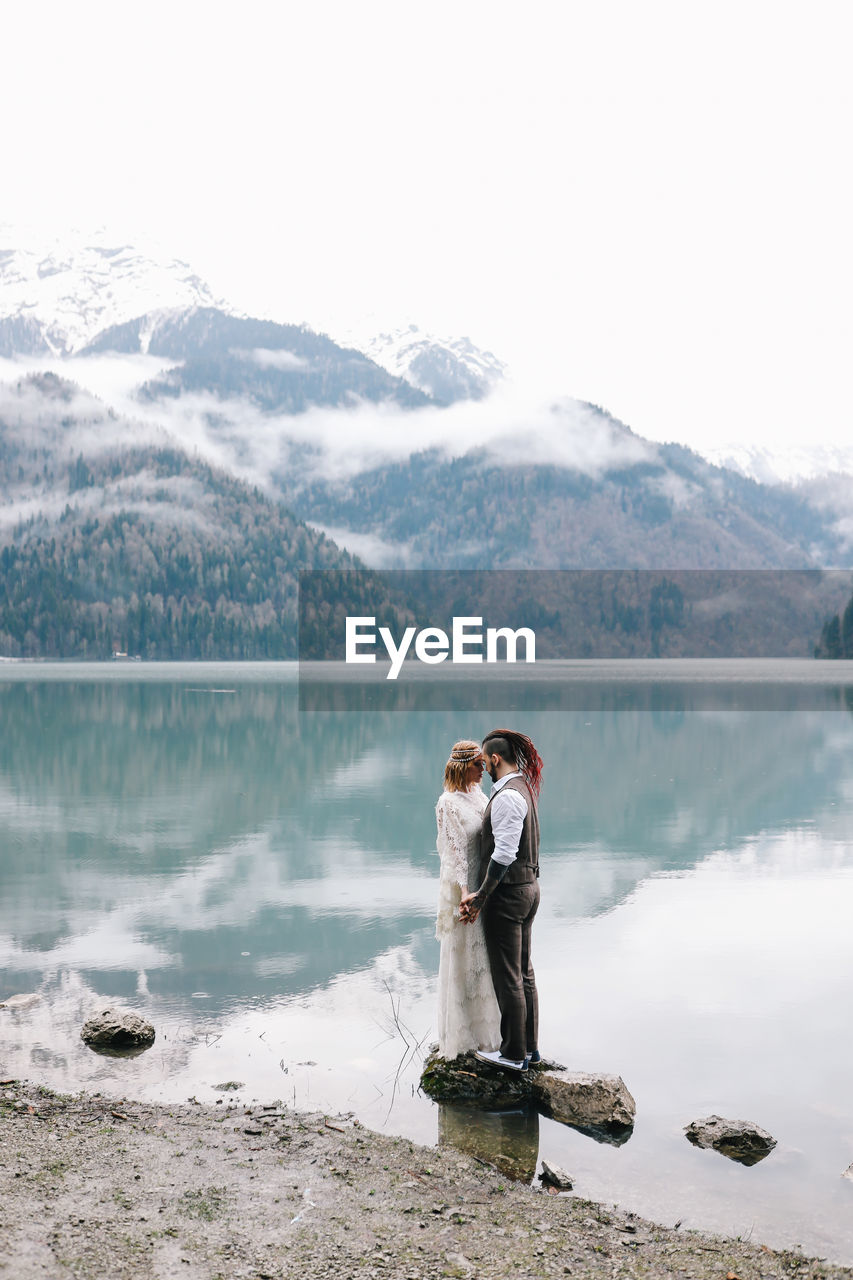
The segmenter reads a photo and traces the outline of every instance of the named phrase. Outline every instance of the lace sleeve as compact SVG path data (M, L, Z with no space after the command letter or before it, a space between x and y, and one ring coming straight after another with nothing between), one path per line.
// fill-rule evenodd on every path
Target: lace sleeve
M467 887L468 871L467 844L468 839L457 810L450 797L452 793L444 792L440 798L436 807L437 829L437 848L443 866L457 885Z

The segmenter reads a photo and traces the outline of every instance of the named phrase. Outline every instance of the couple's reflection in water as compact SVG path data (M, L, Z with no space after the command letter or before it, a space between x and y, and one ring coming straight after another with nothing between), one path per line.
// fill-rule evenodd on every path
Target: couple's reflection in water
M496 1168L504 1176L515 1181L532 1182L536 1174L539 1158L540 1126L540 1112L534 1104L498 1110L488 1110L464 1103L438 1102L438 1146L450 1146ZM591 1128L571 1125L574 1130L595 1141L621 1147L631 1137L634 1127L626 1124Z
M502 1175L513 1180L531 1182L535 1176L539 1153L539 1112L534 1106L528 1106L498 1111L477 1109L460 1103L439 1103L438 1132L439 1146L449 1146L497 1168Z

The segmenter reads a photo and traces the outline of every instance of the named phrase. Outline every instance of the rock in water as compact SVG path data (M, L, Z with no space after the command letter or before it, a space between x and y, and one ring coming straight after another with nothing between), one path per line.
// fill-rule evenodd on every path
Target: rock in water
M535 1076L535 1096L537 1101L552 1118L576 1128L596 1138L612 1141L626 1140L632 1131L636 1110L635 1101L620 1077L615 1075L549 1070Z
M41 1000L41 996L36 993L28 993L26 994L18 994L10 996L0 1002L0 1008L19 1009L26 1009L37 1003Z
M149 1047L155 1040L155 1029L149 1022L132 1012L107 1008L92 1016L85 1022L81 1031L81 1037L92 1049L108 1052L140 1050Z
M686 1136L693 1145L703 1148L712 1148L730 1159L747 1166L753 1165L765 1158L776 1145L776 1140L766 1131L751 1122L727 1119L714 1115L692 1122L685 1129Z
M571 1126L600 1141L621 1145L631 1135L636 1108L634 1100L619 1076L567 1071L558 1064L544 1060L523 1072L514 1072L483 1063L472 1054L463 1054L449 1062L434 1052L428 1056L421 1078L421 1088L435 1100L469 1102L488 1107L503 1108L530 1102L558 1121Z
M428 1056L421 1077L421 1088L436 1101L450 1101L469 1102L500 1108L531 1100L534 1071L516 1072L481 1063L473 1053L462 1054L451 1060L447 1060L434 1051ZM546 1064L539 1064L537 1070Z
M539 1176L542 1181L550 1184L562 1190L573 1190L573 1181L570 1175L560 1167L543 1159L542 1162L542 1171Z

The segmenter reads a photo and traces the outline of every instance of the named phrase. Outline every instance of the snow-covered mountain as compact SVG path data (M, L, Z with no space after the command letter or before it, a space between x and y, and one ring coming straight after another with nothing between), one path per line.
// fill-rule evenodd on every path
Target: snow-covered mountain
M480 400L488 394L505 373L505 365L490 352L478 348L467 337L441 339L423 332L414 323L394 331L381 333L366 343L353 343L368 356L391 373L404 379L439 402L446 404L465 399Z
M105 238L101 233L65 235L61 240L28 240L24 247L10 244L10 233L0 226L0 357L71 357L84 352L146 352L154 329L181 325L181 318L215 313L237 319L236 309L217 297L187 263ZM412 405L431 401L441 405L484 398L504 374L504 365L490 352L479 349L467 338L440 339L411 325L373 337L341 335L346 346L361 353L369 361L413 389ZM198 329L197 319L191 319L193 333Z
M201 306L230 310L184 262L151 256L126 244L105 241L101 236L77 236L12 248L0 240L0 355L71 355L91 342L100 332L156 310L186 309Z
M777 445L751 445L744 443L730 443L700 450L709 461L767 485L795 484L837 474L853 475L853 446L843 446L819 444Z
M208 463L284 502L297 518L340 533L343 545L359 544L376 564L387 547L404 563L427 566L592 567L656 564L755 568L846 563L853 541L846 490L841 484L809 493L759 485L731 471L720 473L680 446L653 445L590 404L535 404L515 396L510 386L484 400L504 372L500 361L465 338L442 340L411 325L370 337L341 342L302 326L242 315L216 300L187 264L91 238L0 251L0 353L8 388L0 393L0 445L22 455L7 477L7 518L61 517L73 496L76 507L101 500L109 485L107 467L142 449ZM121 502L148 501L142 482L138 493L124 489Z

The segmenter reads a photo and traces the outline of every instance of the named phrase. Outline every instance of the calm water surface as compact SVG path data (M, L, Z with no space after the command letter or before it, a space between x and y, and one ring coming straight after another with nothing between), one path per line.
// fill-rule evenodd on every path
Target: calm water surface
M735 664L719 698L695 696L722 677L695 662L680 667L689 694L649 687L649 664L576 664L574 693L500 702L478 711L372 706L370 698L338 691L325 711L299 712L295 669L285 665L0 666L0 997L36 991L42 999L24 1011L0 1010L0 1071L70 1090L80 1087L133 1097L214 1100L216 1084L240 1080L239 1097L356 1113L367 1125L430 1142L452 1142L531 1178L542 1155L572 1171L577 1194L621 1204L665 1223L714 1229L853 1263L853 1182L840 1176L853 1160L852 1050L853 966L853 720L849 663L820 676L821 664ZM450 743L508 721L532 735L547 763L542 798L542 905L534 939L544 1051L572 1068L620 1073L638 1102L635 1132L621 1148L601 1144L534 1114L499 1116L438 1107L416 1091L423 1055L432 1038L438 948L432 932L437 873L433 809ZM78 1038L83 1019L106 999L145 1013L159 1029L155 1047L132 1061L96 1057ZM687 1143L683 1126L710 1113L757 1121L779 1140L768 1159L749 1169ZM745 678L759 694L781 683L795 694L781 701L741 695Z

